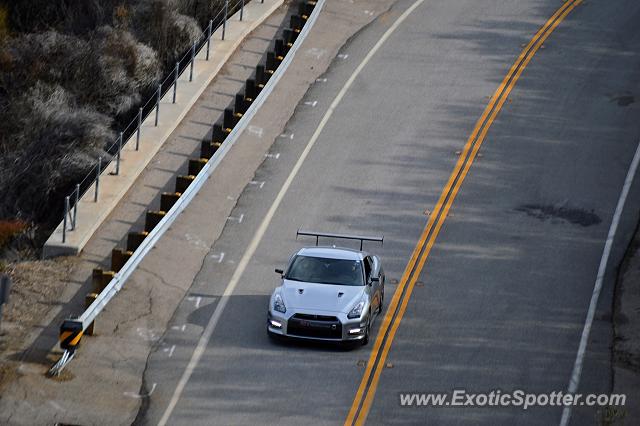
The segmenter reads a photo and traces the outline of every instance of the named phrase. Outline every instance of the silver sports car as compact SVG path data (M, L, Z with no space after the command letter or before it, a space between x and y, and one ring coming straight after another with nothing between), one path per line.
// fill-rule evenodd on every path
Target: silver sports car
M372 321L383 309L385 275L379 258L362 251L363 241L376 241L382 243L382 237L368 237L299 231L297 235L316 236L316 246L303 248L291 256L286 270L275 269L281 275L283 283L272 292L269 304L267 325L268 333L273 336L332 341L359 341L364 345L368 343ZM360 240L360 250L330 246L318 246L318 237Z

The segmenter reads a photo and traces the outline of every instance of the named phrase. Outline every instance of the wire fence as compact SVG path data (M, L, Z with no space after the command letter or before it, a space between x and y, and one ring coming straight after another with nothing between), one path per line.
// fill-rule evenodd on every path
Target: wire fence
M166 76L159 84L153 95L140 107L136 116L123 130L118 133L116 140L103 149L108 155L100 156L95 164L69 195L65 196L62 235L62 243L66 243L66 232L77 229L77 214L78 202L93 185L94 191L94 202L98 202L100 190L100 176L107 167L115 162L114 175L119 175L122 150L125 145L135 140L135 151L139 149L142 125L150 115L154 114L154 126L158 125L160 106L160 101L168 92L172 90L172 103L176 104L176 96L179 77L188 69L189 82L193 80L195 61L196 56L205 48L205 60L210 60L210 53L213 42L212 38L214 33L222 27L221 40L225 39L226 32L230 17L240 11L239 20L243 21L245 5L252 0L225 0L223 8L211 19L202 36L193 42L190 48L181 58L177 60L173 71ZM265 0L254 0L263 4Z

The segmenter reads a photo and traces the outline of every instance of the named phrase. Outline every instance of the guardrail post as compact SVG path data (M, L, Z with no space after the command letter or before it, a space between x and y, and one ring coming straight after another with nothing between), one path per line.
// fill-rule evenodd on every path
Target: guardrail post
M191 55L190 72L189 81L191 82L193 79L193 74L195 58L195 54L196 42L194 41L193 43Z
M207 31L207 43L206 54L206 58L207 62L209 60L210 50L211 36L212 30L213 20L209 20L209 25Z
M99 294L93 293L88 293L85 298L85 309L89 308L90 305L97 299L98 295ZM84 332L85 335L90 335L90 336L94 335L94 331L95 321L92 321Z
M242 21L243 19L243 13L245 1L243 0L241 2L241 4L240 19L238 20Z
M163 192L161 195L160 210L168 212L178 200L181 194L176 192L171 193L169 192ZM132 249L127 248L130 250ZM131 236L131 234L128 235Z
M226 26L228 11L228 6L229 0L225 0L224 15L223 19L223 23L222 40L226 39L225 38Z
M161 96L162 87L162 83L160 83L158 88L157 95L156 113L155 116L155 126L158 126L159 108Z
M62 240L62 244L66 242L66 237L67 217L69 209L69 201L70 197L66 195L65 200L65 206L63 222Z
M75 231L77 220L77 210L79 199L80 184L76 184L75 193L75 199L73 216L72 227Z
M120 134L118 140L118 146L116 162L116 166L115 175L119 175L120 162L122 146L123 132L120 132Z
M152 211L148 210L146 214L145 219L145 232L151 232L153 229L167 213L163 211Z
M94 202L97 202L98 200L99 187L99 183L101 172L102 161L102 157L101 155L98 159L97 173L96 178L95 187Z
M138 124L136 137L136 141L135 150L138 151L139 149L139 144L141 131L142 119L143 108L139 108L138 120Z
M179 62L177 62L176 65L175 70L175 74L173 92L173 102L175 105L176 101L177 83L178 79L179 69Z

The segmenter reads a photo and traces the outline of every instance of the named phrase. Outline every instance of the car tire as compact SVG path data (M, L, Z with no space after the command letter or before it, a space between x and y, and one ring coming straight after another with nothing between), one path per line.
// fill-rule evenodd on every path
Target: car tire
M369 315L367 321L366 329L365 334L362 340L362 346L364 346L368 344L369 343L371 324L371 315Z
M381 291L380 300L378 310L378 314L381 313L382 313L384 306L384 287Z

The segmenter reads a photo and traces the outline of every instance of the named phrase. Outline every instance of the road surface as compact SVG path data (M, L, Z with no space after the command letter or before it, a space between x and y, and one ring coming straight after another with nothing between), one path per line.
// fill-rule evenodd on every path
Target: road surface
M313 85L239 201L220 239L213 245L187 297L178 308L158 350L150 356L145 376L146 389L152 390L137 419L138 424L339 424L356 419L372 424L559 424L562 407L508 408L409 408L399 405L400 392L445 392L463 388L471 392L522 390L535 393L567 390L604 245L628 168L640 138L637 103L640 77L640 4L631 0L586 2L471 0L400 1L345 45L327 73ZM268 296L279 280L272 269L283 266L293 251L311 241L295 240L298 227L327 231L385 235L384 247L368 246L383 259L388 278L387 301L397 289L409 289L403 274L430 218L439 224L427 257L411 275L411 294L405 294L406 306L394 316L397 329L387 351L372 351L376 344L352 350L312 344L275 344L266 337L265 320ZM636 221L640 199L635 185L624 209L592 329L579 392L607 393L610 389L611 297L615 272ZM438 201L449 180L460 158L469 163L448 212L438 212ZM523 51L531 57L515 69L519 74L507 96L498 90ZM594 423L596 408L578 407L572 411L571 424ZM473 155L465 147L480 119L487 130ZM356 396L364 375L378 370L377 379L365 383L363 395ZM483 112L494 101L495 118L482 120ZM549 34L534 36L549 21ZM374 364L382 355L385 362L376 370Z

